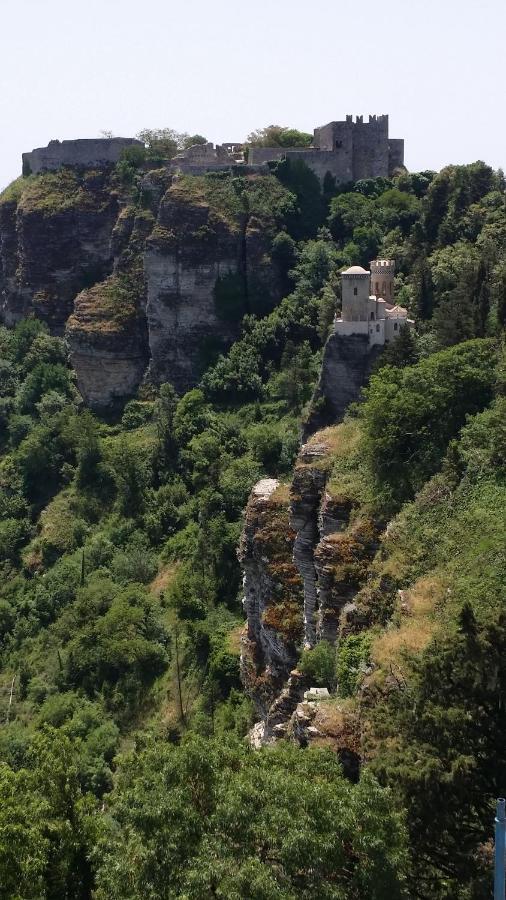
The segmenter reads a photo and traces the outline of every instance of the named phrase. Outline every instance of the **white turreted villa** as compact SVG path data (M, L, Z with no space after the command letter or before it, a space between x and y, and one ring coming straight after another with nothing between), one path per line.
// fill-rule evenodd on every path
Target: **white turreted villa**
M337 334L345 336L359 334L368 336L369 346L384 345L397 337L402 326L414 327L414 321L408 318L408 311L404 308L394 304L394 282L395 260L378 259L370 262L370 272L359 266L352 266L341 273L342 285L342 310L341 317L335 319L334 327Z

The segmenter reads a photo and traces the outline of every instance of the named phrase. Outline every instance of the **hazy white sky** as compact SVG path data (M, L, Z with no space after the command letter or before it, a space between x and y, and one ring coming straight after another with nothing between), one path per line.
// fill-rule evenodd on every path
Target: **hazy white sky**
M381 0L233 0L0 0L0 189L20 173L22 151L45 145L52 138L96 137L103 128L128 137L144 127L168 126L184 131L203 133L215 142L241 140L253 129L272 123L294 126L304 130L350 114L390 113L390 137L405 137L405 162L412 171L483 159L495 167L506 166L506 143L504 38L506 22L506 0Z

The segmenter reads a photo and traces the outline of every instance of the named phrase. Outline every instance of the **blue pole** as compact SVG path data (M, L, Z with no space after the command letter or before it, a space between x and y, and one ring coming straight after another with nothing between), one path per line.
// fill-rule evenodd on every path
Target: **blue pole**
M494 900L505 900L505 862L506 840L506 800L500 797L497 801L495 823L495 857L494 880Z

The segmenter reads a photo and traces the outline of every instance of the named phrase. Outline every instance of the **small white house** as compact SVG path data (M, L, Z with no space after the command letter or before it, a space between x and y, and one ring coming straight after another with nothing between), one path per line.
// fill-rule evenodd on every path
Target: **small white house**
M408 318L407 310L394 304L394 280L395 264L394 260L376 260L371 262L370 272L359 266L353 266L342 272L342 309L341 318L336 318L334 326L336 334L345 335L362 334L368 336L370 346L383 345L397 337L402 326L414 327L414 321Z

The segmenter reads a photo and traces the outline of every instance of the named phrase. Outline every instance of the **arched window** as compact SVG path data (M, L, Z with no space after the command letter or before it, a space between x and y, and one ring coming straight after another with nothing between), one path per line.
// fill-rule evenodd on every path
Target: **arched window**
M397 331L398 329L398 323L396 322L394 322L394 330Z
M370 319L374 321L375 317L375 315L373 311L372 311L370 315Z

